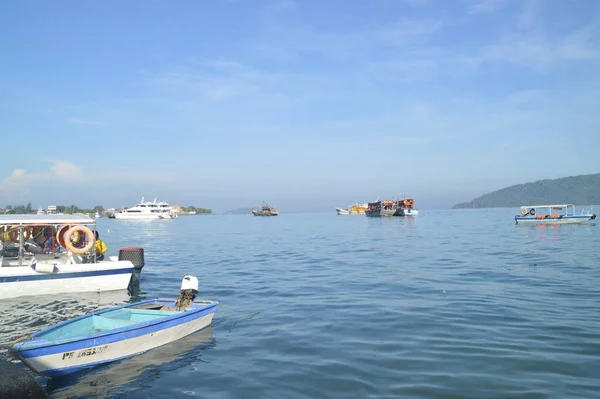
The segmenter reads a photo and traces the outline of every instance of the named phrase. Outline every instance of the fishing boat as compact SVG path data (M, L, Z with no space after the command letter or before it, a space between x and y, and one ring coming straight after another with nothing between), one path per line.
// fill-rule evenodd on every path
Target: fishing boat
M395 201L386 200L379 201L368 203L368 207L365 211L365 215L369 217L381 217L394 216L398 209L398 207Z
M411 198L405 198L397 201L396 200L397 210L394 216L418 216L418 210L414 206L415 200Z
M342 207L335 208L336 211L338 215L364 215L366 210L369 204L365 203L361 204L356 203L354 204L349 206L345 208L340 208Z
M593 213L591 208L583 208L580 214L575 214L575 206L572 204L562 204L558 205L546 205L524 206L520 207L520 214L515 216L515 223L528 225L535 224L572 224L583 223L596 218L596 215Z
M127 289L133 273L141 270L144 265L143 247L121 248L118 256L108 256L102 261L97 260L94 249L95 243L95 220L87 215L70 215L47 214L43 215L0 215L0 299L26 296L95 291L106 291Z
M177 212L175 212L169 203L163 201L159 202L155 199L152 201L144 201L143 196L141 201L133 207L124 209L113 214L115 219L128 220L169 220L177 218Z
M279 215L279 213L275 207L267 204L263 202L262 206L260 208L256 208L252 210L252 214L255 216L275 216Z
M91 368L99 365L134 356L177 340L203 329L211 324L218 302L211 300L195 300L198 290L198 279L193 276L185 276L182 281L180 296L176 299L152 299L93 312L70 320L64 321L33 334L21 337L10 344L9 351L38 375L48 378L55 378Z

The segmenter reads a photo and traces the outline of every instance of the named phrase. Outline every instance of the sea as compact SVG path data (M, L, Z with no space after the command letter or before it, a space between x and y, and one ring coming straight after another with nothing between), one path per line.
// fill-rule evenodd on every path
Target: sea
M177 297L183 276L192 275L199 279L199 298L220 301L211 327L163 347L83 373L48 381L36 376L51 398L311 398L600 398L600 229L595 220L581 225L515 226L516 208L466 210L421 210L417 217L370 218L363 216L339 216L334 213L281 214L276 217L255 217L251 215L200 215L148 222L99 219L96 225L112 256L122 247L143 246L146 260L139 282L130 291L23 297L0 302L0 358L9 359L5 346L16 338L70 318L105 307L152 297Z

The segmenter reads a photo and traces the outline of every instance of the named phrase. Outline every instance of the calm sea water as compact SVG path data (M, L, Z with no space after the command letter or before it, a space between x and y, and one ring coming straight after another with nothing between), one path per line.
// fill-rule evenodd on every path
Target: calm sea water
M515 226L513 216L519 209L426 211L415 218L373 218L327 214L284 214L269 219L242 215L185 216L173 221L135 222L100 219L97 228L115 256L119 248L136 244L145 248L146 260L138 292L131 299L127 292L22 298L1 303L0 343L4 346L11 340L57 322L102 307L157 296L177 297L182 276L190 273L200 279L200 298L217 299L220 303L211 328L145 354L64 379L44 382L51 398L345 398L600 398L600 231L596 223L573 226Z

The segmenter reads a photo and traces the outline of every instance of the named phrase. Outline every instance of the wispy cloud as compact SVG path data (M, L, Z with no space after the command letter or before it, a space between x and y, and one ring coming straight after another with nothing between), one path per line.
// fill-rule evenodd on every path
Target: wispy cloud
M100 121L92 119L89 119L77 117L68 117L65 122L71 125L82 126L90 127L93 126L105 126L108 124L107 123Z
M479 55L480 61L495 61L512 63L544 70L553 66L558 62L571 61L587 61L600 59L600 49L596 27L588 26L558 37L550 37L546 35L531 35L527 33L512 33L494 43L484 45Z
M411 5L409 6L419 7L427 5L430 3L430 0L405 0L406 4Z
M468 6L467 6L469 13L473 14L494 12L499 10L505 6L507 0L468 0Z

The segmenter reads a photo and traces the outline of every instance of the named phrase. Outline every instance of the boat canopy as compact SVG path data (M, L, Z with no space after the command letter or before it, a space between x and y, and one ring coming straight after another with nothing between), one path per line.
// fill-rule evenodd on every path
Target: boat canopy
M574 204L561 204L557 205L543 205L525 206L521 206L521 209L528 209L535 208L533 209L546 208L559 208L574 207Z
M52 214L41 215L17 214L15 215L0 215L0 225L33 225L37 224L41 225L64 224L95 224L95 220L91 217L87 215L81 214L70 215L68 214L64 215Z

